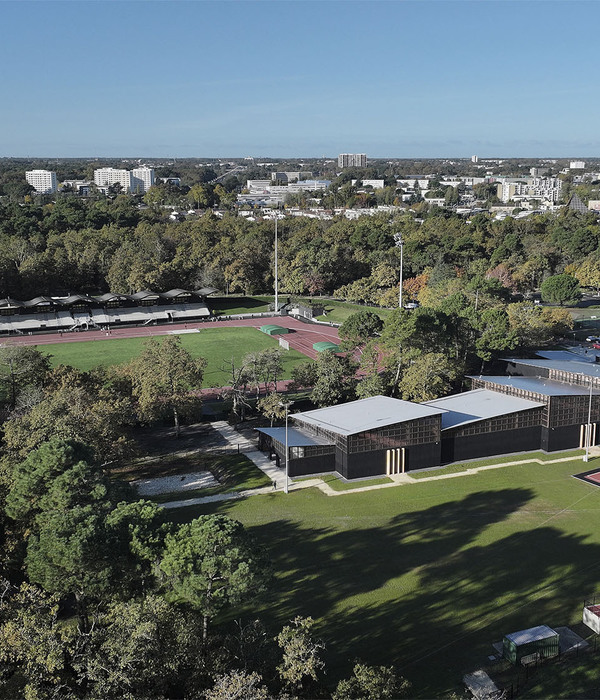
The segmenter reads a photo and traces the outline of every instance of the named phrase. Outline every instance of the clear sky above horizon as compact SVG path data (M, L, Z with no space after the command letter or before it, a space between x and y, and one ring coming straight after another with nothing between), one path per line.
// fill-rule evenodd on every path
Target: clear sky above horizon
M166 157L287 157L334 156L341 152L364 152L373 157L598 156L600 99L597 50L600 4L595 0L318 0L121 1L38 2L0 0L0 156L75 157L79 156Z

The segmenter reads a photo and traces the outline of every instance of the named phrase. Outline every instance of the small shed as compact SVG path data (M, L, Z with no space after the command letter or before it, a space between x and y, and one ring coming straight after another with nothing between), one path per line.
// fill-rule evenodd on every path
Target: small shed
M268 324L260 327L260 331L269 335L281 335L289 333L289 329L276 325L272 324Z
M595 602L585 604L583 610L583 620L584 624L597 634L600 634L600 604L596 604Z
M339 352L339 346L331 341L321 341L313 344L313 349L319 352L330 351L335 353Z
M540 657L548 658L558 655L559 651L559 634L551 628L545 625L542 625L508 634L503 638L503 657L515 664L519 663L523 657L538 653Z

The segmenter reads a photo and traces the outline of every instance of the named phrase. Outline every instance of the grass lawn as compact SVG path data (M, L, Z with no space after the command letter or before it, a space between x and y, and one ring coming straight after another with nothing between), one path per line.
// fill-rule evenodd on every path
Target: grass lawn
M559 464L527 464L483 472L475 476L415 484L331 498L314 489L187 508L168 514L173 520L184 521L203 513L222 512L243 522L270 553L276 574L275 584L260 613L274 633L297 614L312 615L327 646L328 682L333 685L340 676L348 674L356 657L373 664L395 664L413 684L411 697L437 698L460 690L463 673L488 666L493 643L507 633L541 624L557 626L580 622L582 599L598 590L600 575L600 489L571 477L584 467L579 459ZM598 665L591 664L589 673L596 678ZM589 466L600 466L600 460L594 459Z
M201 356L207 358L203 386L214 387L228 385L229 375L223 363L233 358L237 364L246 353L278 347L278 341L254 328L246 327L226 327L224 328L202 328L200 332L180 335L182 345L195 357ZM52 365L67 364L85 371L99 365L109 366L128 362L142 351L146 338L130 338L62 343L39 346L40 351L52 354ZM283 353L284 374L282 378L289 378L293 367L308 360L305 356L293 349Z
M208 304L215 315L226 315L268 312L269 304L274 302L274 297L269 295L248 297L231 295L226 297L209 297ZM336 323L341 323L351 314L363 310L374 311L384 320L391 313L391 309L354 304L346 302L329 300L321 297L301 298L300 302L308 303L324 304L326 315L317 317L318 320L324 320ZM283 293L279 296L281 301L285 301L290 295Z
M391 309L378 307L361 305L315 297L316 298L302 300L307 303L313 302L324 306L326 314L315 318L335 323L341 323L348 318L351 314L361 311L371 311L378 314L384 321L391 312Z
M567 457L580 458L584 454L584 450L577 449L564 452L545 453L540 451L536 452L522 453L503 456L492 457L460 463L455 463L445 467L439 467L412 471L408 472L411 477L418 480L435 476L464 472L475 468L518 461L524 461L528 459L538 459L542 461L551 461Z

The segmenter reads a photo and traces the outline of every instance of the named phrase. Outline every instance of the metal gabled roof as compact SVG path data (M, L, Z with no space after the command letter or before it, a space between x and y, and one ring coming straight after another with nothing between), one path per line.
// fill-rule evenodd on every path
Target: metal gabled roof
M296 421L318 427L342 435L350 435L384 427L395 424L445 413L441 409L383 396L375 396L334 406L291 415Z

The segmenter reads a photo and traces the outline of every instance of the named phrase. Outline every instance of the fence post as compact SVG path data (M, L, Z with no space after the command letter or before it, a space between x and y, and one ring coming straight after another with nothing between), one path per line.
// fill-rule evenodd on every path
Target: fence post
M240 452L240 445L238 442L237 447L237 453L239 456Z

